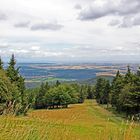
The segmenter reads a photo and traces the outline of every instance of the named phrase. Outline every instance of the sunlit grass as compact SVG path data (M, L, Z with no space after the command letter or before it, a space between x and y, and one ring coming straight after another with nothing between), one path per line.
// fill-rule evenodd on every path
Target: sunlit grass
M140 124L132 122L129 122L118 117L109 112L96 104L96 102L94 101L88 100L90 101L87 101L83 104L71 105L68 109L50 110L40 110L30 111L26 117L0 116L0 140L56 140L140 140Z

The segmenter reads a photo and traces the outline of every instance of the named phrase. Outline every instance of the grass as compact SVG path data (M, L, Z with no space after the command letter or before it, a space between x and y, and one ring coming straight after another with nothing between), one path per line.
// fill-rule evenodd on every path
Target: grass
M98 106L96 102L92 100L85 100L87 101L83 104L71 105L68 109L50 110L31 110L26 117L21 117L23 116L18 117L6 116L0 116L0 140L56 140L140 140L140 124L124 120L120 117L115 116L115 115L110 112L99 106Z

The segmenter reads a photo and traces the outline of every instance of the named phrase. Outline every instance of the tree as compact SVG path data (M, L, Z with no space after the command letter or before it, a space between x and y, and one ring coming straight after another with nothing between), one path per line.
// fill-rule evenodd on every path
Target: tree
M104 78L98 78L95 86L95 93L96 99L99 104L102 104L103 102L103 97L105 85L106 83L104 82L106 82Z
M99 78L97 81L95 88L95 94L96 92L95 96L96 94L96 99L99 104L107 104L108 106L109 101L110 87L110 85L109 80L107 80L103 78Z
M12 84L13 82L16 86L17 85L18 88L21 94L23 95L25 88L25 84L24 80L25 80L19 73L19 68L20 67L16 68L16 61L14 56L12 53L12 56L10 60L9 65L7 69L7 75L9 78Z
M56 86L59 86L61 84L57 79L56 84Z
M21 104L19 108L20 108L18 111L19 114L24 112L28 105L25 99L24 100L25 96L24 94L25 88L25 84L24 79L19 73L19 68L16 68L16 61L13 53L9 63L8 67L6 71L8 77L11 83L15 85L18 90L18 96L20 99L19 103Z
M111 87L111 102L112 106L114 106L118 112L125 112L127 116L130 115L140 113L140 87L140 81L139 72L138 70L136 74L134 73L132 73L130 68L129 65L126 74L123 76L120 75L118 71L116 75L116 76L113 81Z
M121 93L119 97L119 104L121 107L121 111L127 112L126 113L127 116L131 114L133 114L133 115L137 113L140 113L140 87L136 87L129 84L127 85L125 85L124 88L123 88Z
M80 88L79 95L78 99L79 98L78 104L79 103L83 103L85 99L86 94L85 87L82 85Z
M109 102L110 98L109 100L110 88L110 84L108 80L107 79L106 84L104 90L103 99L103 103L108 105L106 106L108 107Z
M137 71L137 76L140 77L140 66Z
M119 108L118 102L119 96L120 93L124 85L123 80L124 82L123 77L118 70L117 73L115 77L112 82L111 87L111 103L113 107Z
M92 87L89 85L87 88L87 99L93 99L94 97L94 93Z
M3 69L3 64L4 64L0 56L0 70Z
M46 87L44 83L41 84L41 85L38 93L35 100L35 108L38 109L45 108L46 104L45 101Z
M47 106L51 108L51 107L54 108L55 108L56 105L57 109L59 107L68 107L68 104L72 103L71 102L71 97L65 87L66 86L61 85L63 86L55 87L53 88L49 90L49 91L46 95L46 100Z
M0 70L0 114L12 114L16 115L20 108L19 109L20 105L20 98L17 87L13 84L11 83L6 74L4 70Z
M131 70L129 64L127 67L127 73L125 75L124 79L124 83L126 84L130 83L133 84L134 80L133 79L134 77L132 76L134 76L132 72L131 74Z

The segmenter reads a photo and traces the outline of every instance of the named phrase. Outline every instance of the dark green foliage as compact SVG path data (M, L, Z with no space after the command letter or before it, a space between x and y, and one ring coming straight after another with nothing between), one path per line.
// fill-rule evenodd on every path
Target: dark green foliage
M37 96L39 92L39 88L34 88L32 89L26 89L25 92L26 96L25 97L27 98L25 98L28 103L29 104L31 108L35 108L36 96Z
M29 108L32 107L37 109L44 108L64 107L68 107L69 104L80 103L84 102L84 100L86 96L86 88L82 88L77 84L68 85L66 84L61 84L58 80L55 85L51 85L51 87L47 82L41 84L40 88L32 89L25 89L25 84L24 79L19 73L19 68L16 68L16 61L14 55L12 55L8 66L6 70L3 69L3 63L0 57L0 114L12 114L17 115L22 114L26 114Z
M25 90L24 79L19 73L19 68L15 69L16 62L13 54L12 56L8 66L7 70L3 70L3 64L1 59L0 58L1 67L0 84L1 95L0 98L1 110L2 108L1 114L12 114L16 115L21 114L26 114L27 111L29 106L24 93Z
M95 93L97 102L101 104L108 104L109 100L110 86L110 84L108 80L101 78L100 77L97 81L95 88Z
M0 70L3 69L3 62L0 56Z
M56 84L56 86L59 86L61 84L57 79Z
M94 97L94 89L89 85L88 84L87 91L87 99L93 99Z
M119 99L119 103L121 107L120 109L125 112L126 112L126 115L139 113L140 109L140 87L136 87L129 85L125 85L122 91L121 92Z
M69 91L68 88L67 90L65 86L57 86L59 87L55 87L49 90L49 91L46 95L46 107L50 108L61 107L65 106L65 107L69 106L67 105L70 104L72 99L71 98L70 93L69 95Z
M96 85L96 99L98 103L102 104L106 104L110 103L118 112L125 112L127 116L130 115L132 115L140 113L140 74L139 69L136 74L131 72L131 70L129 66L128 67L127 71L125 75L121 75L119 71L118 71L111 84L111 87L109 81L107 81L104 79L98 79Z
M49 86L47 82L44 84L43 82L41 85L38 93L35 100L35 108L38 109L45 108L46 104L45 94L48 92L49 88Z
M137 71L137 76L140 77L140 66Z
M111 89L111 96L110 94L111 100L110 98L112 106L118 106L118 107L120 106L116 103L118 103L119 95L124 85L123 80L123 78L119 72L119 70L116 75L116 76L112 82Z
M40 89L36 97L35 98L35 103L34 107L37 109L48 108L55 108L64 107L68 107L69 104L80 103L84 102L85 96L85 92L80 92L81 87L79 85L75 84L70 85L66 84L62 84L55 86L57 85L51 86L49 86L48 83L44 84L43 82L42 85L41 84Z
M83 103L87 95L86 87L82 85L80 88L79 97L78 103Z
M105 86L104 90L103 101L104 104L108 104L109 102L109 98L110 88L110 84L108 80L106 80Z
M0 73L0 114L15 114L15 116L20 109L21 107L21 100L19 92L17 87L13 84L12 84L6 75L5 71L3 70L1 70Z

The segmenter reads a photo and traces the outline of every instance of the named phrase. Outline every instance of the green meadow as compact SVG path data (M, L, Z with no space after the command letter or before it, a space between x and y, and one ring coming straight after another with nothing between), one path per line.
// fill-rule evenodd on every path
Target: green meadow
M45 110L46 109L40 110L30 110L27 115L28 116L22 116L14 117L9 115L7 116L0 116L0 140L139 140L140 138L140 124L132 121L128 121L124 119L113 114L97 104L94 100L86 100L85 103L81 104L69 105L69 108L65 109Z

